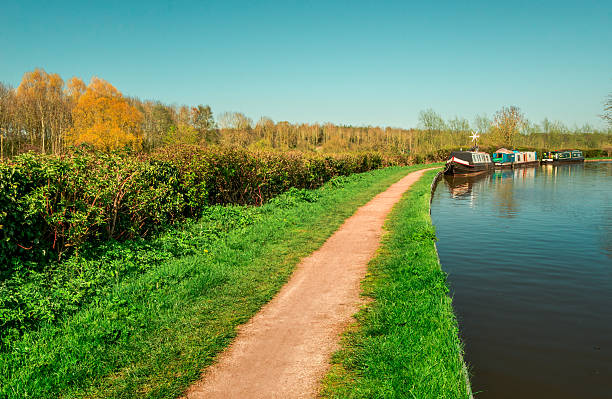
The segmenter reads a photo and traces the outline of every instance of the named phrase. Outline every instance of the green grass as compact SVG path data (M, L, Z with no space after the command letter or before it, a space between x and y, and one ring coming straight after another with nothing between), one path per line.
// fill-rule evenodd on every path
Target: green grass
M294 190L275 199L260 208L234 208L232 227L216 226L225 233L212 240L210 228L215 228L215 220L203 220L171 233L172 240L146 246L136 245L136 253L128 251L129 242L122 247L131 257L132 266L115 278L101 278L99 287L88 292L86 300L80 299L80 308L66 311L13 338L6 350L0 352L0 398L90 397L95 398L174 398L201 375L201 371L232 341L238 325L245 322L264 304L269 301L287 280L299 260L315 250L359 207L410 171L429 166L420 166L383 169L333 180L320 189L312 191ZM109 270L108 262L121 262L122 255L99 258L99 270ZM55 284L49 295L61 294L61 285ZM186 247L186 251L164 248L169 245ZM177 253L189 254L176 257Z
M370 262L368 275L362 286L365 295L374 299L356 315L357 323L343 336L342 349L334 355L332 368L324 380L322 396L328 398L453 398L470 398L462 356L462 345L458 337L458 329L446 283L446 275L441 269L435 247L435 230L431 223L429 212L430 185L436 171L430 171L404 195L401 202L394 208L386 225L387 234L383 237L383 244L377 256Z

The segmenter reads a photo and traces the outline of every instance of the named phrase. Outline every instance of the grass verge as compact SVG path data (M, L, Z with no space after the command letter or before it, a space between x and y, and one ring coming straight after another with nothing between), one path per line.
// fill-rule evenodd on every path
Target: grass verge
M591 157L584 159L588 162L589 161L607 161L612 160L612 157L608 157L610 156L606 157Z
M324 380L321 396L327 398L469 398L470 394L462 358L462 345L458 336L458 329L446 283L446 274L441 270L435 246L435 230L431 223L429 212L430 184L437 170L426 173L404 196L394 208L385 226L387 231L379 254L370 262L368 276L361 286L365 295L373 299L356 316L358 322L343 335L342 348L333 357L331 370Z
M203 235L209 236L210 221L191 224L177 234L171 234L175 246L179 236L181 245L190 248L190 255L170 258L156 256L156 251L162 251L164 244L147 246L150 251L132 271L89 294L93 295L77 310L15 337L7 350L0 353L0 398L86 397L91 398L166 398L178 396L230 342L236 333L236 327L247 320L264 304L269 301L285 282L300 259L314 251L359 207L410 171L430 166L420 165L409 167L395 167L334 179L318 190L293 190L276 198L260 208L244 208L248 222L241 222L215 240L201 240ZM149 267L147 259L157 259L154 267Z

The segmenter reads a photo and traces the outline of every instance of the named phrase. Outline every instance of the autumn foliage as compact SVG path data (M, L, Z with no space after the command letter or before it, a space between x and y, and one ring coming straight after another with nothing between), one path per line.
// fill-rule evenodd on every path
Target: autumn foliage
M63 96L63 90L64 82L58 74L49 74L40 68L33 71L25 73L16 93L16 101L17 105L15 114L21 120L24 130L28 132L28 139L33 146L37 137L41 138L41 147L43 154L48 147L54 152L61 146L62 132L67 123L69 111L61 100Z
M109 150L126 147L139 148L143 137L141 127L143 116L136 108L129 104L119 91L109 83L101 79L94 77L84 93L80 95L77 90L73 95L78 96L75 107L72 112L73 126L68 135L70 143L75 145L88 144L98 149ZM74 82L74 87L82 87L78 82Z
M421 111L418 117L418 127L409 129L377 126L350 126L327 123L291 123L287 121L275 121L265 116L256 121L239 112L223 112L214 119L212 109L205 105L171 105L156 101L124 96L108 82L95 77L88 86L77 76L64 82L59 75L37 69L26 73L17 89L0 82L0 159L14 156L31 150L45 154L65 154L70 146L86 143L104 151L128 147L148 153L168 145L187 144L248 148L254 150L297 151L320 153L338 153L372 151L404 155L409 154L415 159L437 160L452 150L469 147L470 143L468 136L473 129L481 134L479 142L482 148L507 146L525 149L578 148L584 150L600 150L612 144L612 128L601 130L589 125L569 127L558 121L551 121L546 118L540 123L529 122L518 107L504 107L490 119L486 114L478 115L473 121L457 116L446 120L432 109ZM608 100L603 118L610 121L610 100Z

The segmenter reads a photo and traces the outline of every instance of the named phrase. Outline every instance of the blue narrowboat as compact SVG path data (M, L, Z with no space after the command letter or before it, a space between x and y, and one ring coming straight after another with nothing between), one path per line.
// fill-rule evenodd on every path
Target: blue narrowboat
M540 164L539 163L536 152L530 151L526 151L508 150L504 148L501 148L494 153L492 158L496 168L511 168L534 165Z
M506 167L511 168L515 160L515 155L513 151L508 150L504 148L499 148L496 152L492 154L492 159L496 167L501 168Z

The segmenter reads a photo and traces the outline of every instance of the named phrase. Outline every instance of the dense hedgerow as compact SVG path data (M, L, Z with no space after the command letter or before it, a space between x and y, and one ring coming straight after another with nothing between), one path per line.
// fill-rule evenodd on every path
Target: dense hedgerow
M0 266L0 278L25 261L37 262L52 256L60 256L68 250L78 248L85 242L113 239L128 239L145 236L158 229L189 217L198 217L206 205L222 204L258 205L291 188L315 188L334 177L362 172L386 166L409 163L407 159L385 157L375 153L327 156L313 156L300 153L282 153L254 152L233 148L171 147L146 156L139 156L128 153L102 153L81 149L60 157L28 153L0 163Z

